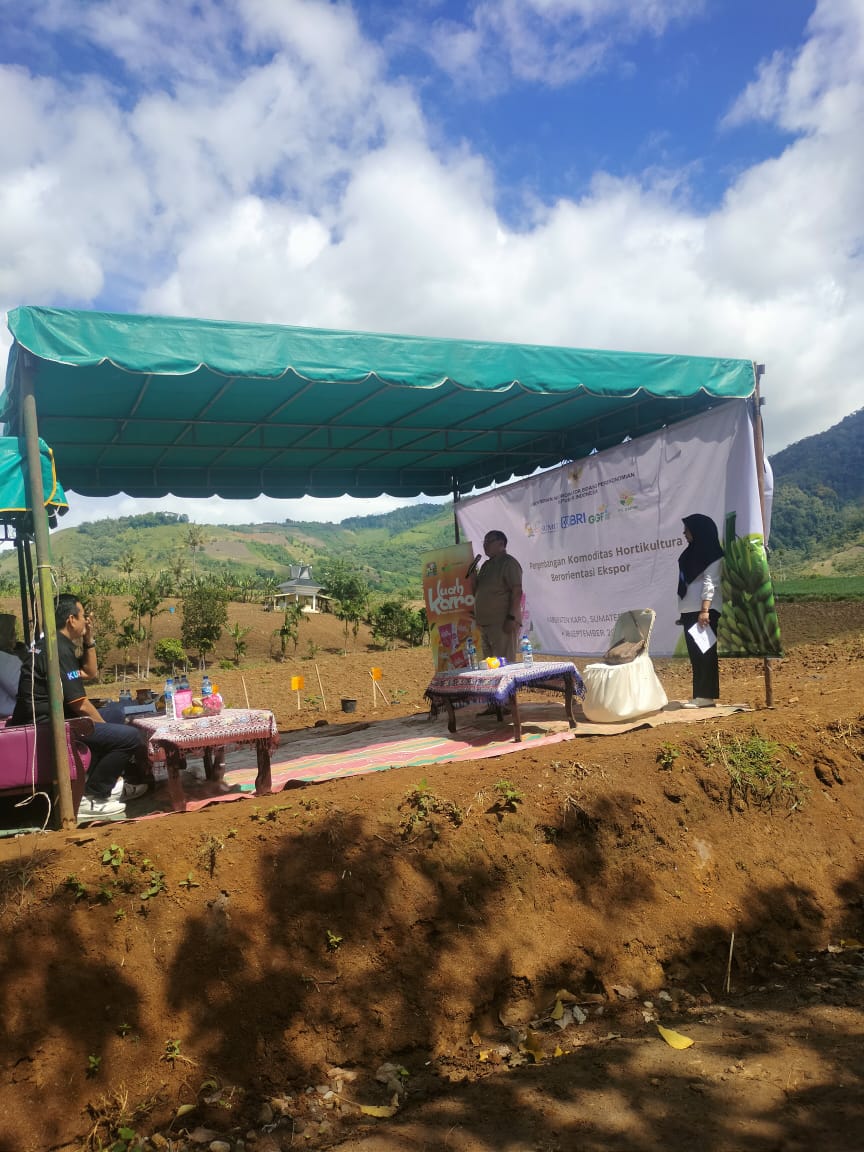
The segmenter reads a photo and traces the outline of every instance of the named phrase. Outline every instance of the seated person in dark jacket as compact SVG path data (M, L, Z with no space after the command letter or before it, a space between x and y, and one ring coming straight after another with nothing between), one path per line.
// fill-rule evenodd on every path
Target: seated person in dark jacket
M22 659L16 652L15 617L10 614L1 613L0 618L0 718L5 718L11 715L15 705L20 677Z
M94 722L94 732L82 738L91 750L92 761L78 815L79 824L94 820L115 820L125 818L125 806L121 799L122 789L121 777L135 772L146 758L146 740L140 730L124 723L108 723L87 698L83 680L97 678L96 646L92 638L92 623L79 600L73 595L63 593L57 599L55 613L60 674L63 692L64 713L67 718L86 716ZM47 658L43 642L37 650L26 657L22 667L17 698L10 724L50 723ZM126 784L127 799L146 791L146 785ZM76 648L80 643L82 651L80 658Z

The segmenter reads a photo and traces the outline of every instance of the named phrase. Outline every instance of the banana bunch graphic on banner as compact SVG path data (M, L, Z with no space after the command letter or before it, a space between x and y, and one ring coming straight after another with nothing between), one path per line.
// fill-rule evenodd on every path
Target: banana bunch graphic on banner
M724 547L725 554L721 570L723 606L718 629L718 648L720 656L767 656L778 657L783 655L779 622L763 535L756 533L741 537L735 535L736 512L726 515Z

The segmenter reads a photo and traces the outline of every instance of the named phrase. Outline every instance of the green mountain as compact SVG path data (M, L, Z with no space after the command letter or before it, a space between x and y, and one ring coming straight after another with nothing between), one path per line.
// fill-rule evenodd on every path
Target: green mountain
M60 528L51 534L52 557L64 585L95 566L105 578L122 577L134 572L227 571L238 577L289 579L291 564L311 564L313 575L326 559L346 559L362 570L374 592L419 594L421 579L419 556L426 551L454 543L452 506L421 504L379 515L352 517L337 524L287 520L280 524L270 523L235 526L190 525L187 517L165 512L96 521L67 529ZM18 577L15 554L9 551L0 557L0 578Z
M93 522L51 533L52 553L61 584L68 583L94 566L103 576L120 578L133 572L228 571L238 577L288 579L290 566L301 562L319 570L325 560L344 559L361 568L374 592L420 595L419 555L454 542L452 505L420 504L376 515L350 517L338 523L292 521L234 526L190 525L186 516L159 512ZM775 486L771 540L775 575L864 575L864 411L860 409L829 430L797 442L771 457ZM17 587L17 565L13 551L0 554L0 579Z
M771 543L775 557L788 572L820 572L825 574L864 575L864 408L848 416L834 427L789 446L770 458L775 482Z

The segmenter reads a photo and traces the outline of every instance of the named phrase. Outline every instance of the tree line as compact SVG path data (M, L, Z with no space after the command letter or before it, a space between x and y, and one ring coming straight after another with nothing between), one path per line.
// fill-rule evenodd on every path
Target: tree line
M121 558L119 575L108 574L98 564L90 563L81 571L62 561L55 570L57 587L76 594L94 617L97 657L103 667L109 651L120 650L126 664L136 665L139 676L149 678L152 666L164 673L196 662L202 669L225 633L233 642L233 662L238 666L248 650L246 638L250 630L236 623L228 627L229 603L257 603L272 611L276 606L280 583L272 574L240 575L226 568L221 571L201 570L199 560L207 541L203 528L189 524L185 534L186 556L176 556L169 567L147 572L135 552L129 549ZM370 627L375 638L388 646L402 643L421 645L426 633L426 612L413 608L406 598L375 596L363 571L344 557L326 559L319 570L324 608L344 624L344 652L356 639L362 622ZM290 643L296 655L303 615L300 603L287 603L281 607L282 623L273 632L278 641L277 659L285 659ZM164 638L153 647L155 618L177 607L180 613L180 639ZM0 593L12 596L18 589L14 577L0 579ZM118 621L114 601L125 595L127 610Z

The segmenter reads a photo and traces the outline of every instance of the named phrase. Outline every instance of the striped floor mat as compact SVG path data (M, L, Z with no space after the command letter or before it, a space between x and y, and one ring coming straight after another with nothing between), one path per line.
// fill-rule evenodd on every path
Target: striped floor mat
M458 715L458 732L449 734L443 715L431 722L427 714L392 720L350 725L332 725L325 728L283 734L280 746L271 759L272 789L274 794L286 788L400 768L418 768L434 764L508 755L525 749L570 739L573 734L561 716L561 706L540 704L523 710L522 741L515 744L509 723L499 724L494 717L481 717L468 713ZM203 768L194 760L182 777L189 811L216 802L254 796L254 783L257 772L254 749L244 747L228 754L224 782L220 789L203 779ZM159 786L155 792L127 805L130 819L165 814L170 808L166 789Z

